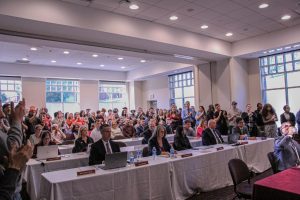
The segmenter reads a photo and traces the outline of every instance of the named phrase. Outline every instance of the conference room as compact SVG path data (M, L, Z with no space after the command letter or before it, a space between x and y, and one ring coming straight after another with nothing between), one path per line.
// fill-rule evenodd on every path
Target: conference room
M300 199L300 95L300 0L21 0L0 0L0 200L138 200L142 199L161 200L225 200L229 199L280 200Z

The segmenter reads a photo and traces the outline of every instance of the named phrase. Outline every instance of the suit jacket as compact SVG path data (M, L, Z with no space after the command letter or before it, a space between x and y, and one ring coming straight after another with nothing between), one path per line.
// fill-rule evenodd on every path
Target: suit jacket
M102 163L102 161L106 160L105 159L106 150L104 145L102 141L102 139L101 139L96 142L97 143L92 144L89 159L89 165L103 164ZM113 153L120 152L120 148L118 144L115 142L111 140L109 140L110 145Z
M181 132L176 132L175 136L174 137L174 149L178 150L178 151L180 150L191 149L192 147L190 143L188 138L187 138L186 134L184 134Z
M294 140L291 137L287 136L282 136L275 140L274 155L276 156L278 164L278 170L282 171L283 170L287 169L296 165L297 161L297 156L294 150L293 149L291 144L293 144L296 148L298 152L298 153L300 157L300 145Z
M281 124L286 122L290 122L292 126L295 126L296 118L293 112L292 114L291 111L289 114L290 118L291 119L287 120L284 114L284 113L280 115L280 120Z
M157 155L160 155L162 151L157 141L157 137L152 137L149 141L149 156L153 155L152 154L152 150L154 146L156 149ZM167 152L170 152L171 147L167 139L164 137L163 139L162 137L163 150Z
M206 146L211 145L217 144L217 142L211 130L209 129L211 128L207 128L203 131L202 138L202 144ZM220 132L216 129L215 128L215 133L217 133L217 134L222 142L222 143L224 142L222 137L221 136Z
M93 143L94 143L93 139L91 137L87 137L87 143L85 143L85 142L81 137L77 139L76 139L74 148L72 149L72 153L85 152L87 151L88 144Z
M242 135L247 134L248 135L249 134L248 129L245 125L241 130L239 127L236 126L232 128L232 134L237 134Z

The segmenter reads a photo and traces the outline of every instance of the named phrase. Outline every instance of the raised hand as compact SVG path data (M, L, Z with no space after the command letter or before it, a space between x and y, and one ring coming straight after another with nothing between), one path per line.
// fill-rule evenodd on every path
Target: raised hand
M33 153L33 149L31 145L27 142L27 145L22 146L18 151L16 145L12 145L12 147L11 151L9 155L9 168L13 168L19 170L23 168L26 164L29 159L31 158Z
M23 98L15 108L14 106L14 102L11 102L10 107L11 105L11 116L12 120L19 121L17 122L22 122L23 120L24 115L25 117L25 99Z

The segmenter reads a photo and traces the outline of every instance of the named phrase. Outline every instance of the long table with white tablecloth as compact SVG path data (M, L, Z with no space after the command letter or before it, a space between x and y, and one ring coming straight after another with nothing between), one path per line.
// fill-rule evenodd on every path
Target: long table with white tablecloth
M38 161L34 159L31 159L27 162L26 167L24 174L24 178L27 183L27 192L29 193L31 200L35 200L38 199L38 196L40 192L40 184L41 174L47 172L55 171L60 170L74 168L88 165L88 154L84 153L77 153L73 154L62 155L60 160L50 161L42 160Z
M182 152L178 152L178 154L187 153L192 153L194 156L183 158L179 156L174 159L162 157L158 157L154 161L152 157L142 158L149 161L149 165L138 167L131 166L119 169L109 170L103 170L94 166L51 172L42 174L41 187L41 196L49 200L60 199L87 199L91 200L106 199L120 200L127 199L177 199L185 199L193 194L196 189L207 191L227 186L232 184L232 182L227 165L229 160L233 158L239 158L245 161L250 168L257 172L262 172L271 167L267 158L267 153L274 150L274 139L264 140L248 141L249 144L239 146L223 145L215 145L208 147L201 146L196 150L189 150ZM96 168L96 174L81 176L77 176L76 172L90 168ZM225 148L218 151L217 148L221 146Z

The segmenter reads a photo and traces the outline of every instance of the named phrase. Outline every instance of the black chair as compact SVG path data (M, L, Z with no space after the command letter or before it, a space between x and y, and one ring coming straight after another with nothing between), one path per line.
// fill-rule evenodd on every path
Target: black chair
M275 174L279 172L278 170L278 166L276 158L273 152L270 152L267 154L268 158L269 162L270 162L273 173L274 174Z
M148 146L147 146L143 148L142 153L143 158L144 157L148 157L149 155L149 150Z
M240 198L251 199L252 197L253 186L250 183L251 173L248 168L247 166L242 160L238 159L233 159L229 161L228 165L229 169L234 185L234 191L236 194L236 195L233 199L237 198L236 197Z
M119 145L120 149L122 147L126 147L127 145L123 142L115 142Z

